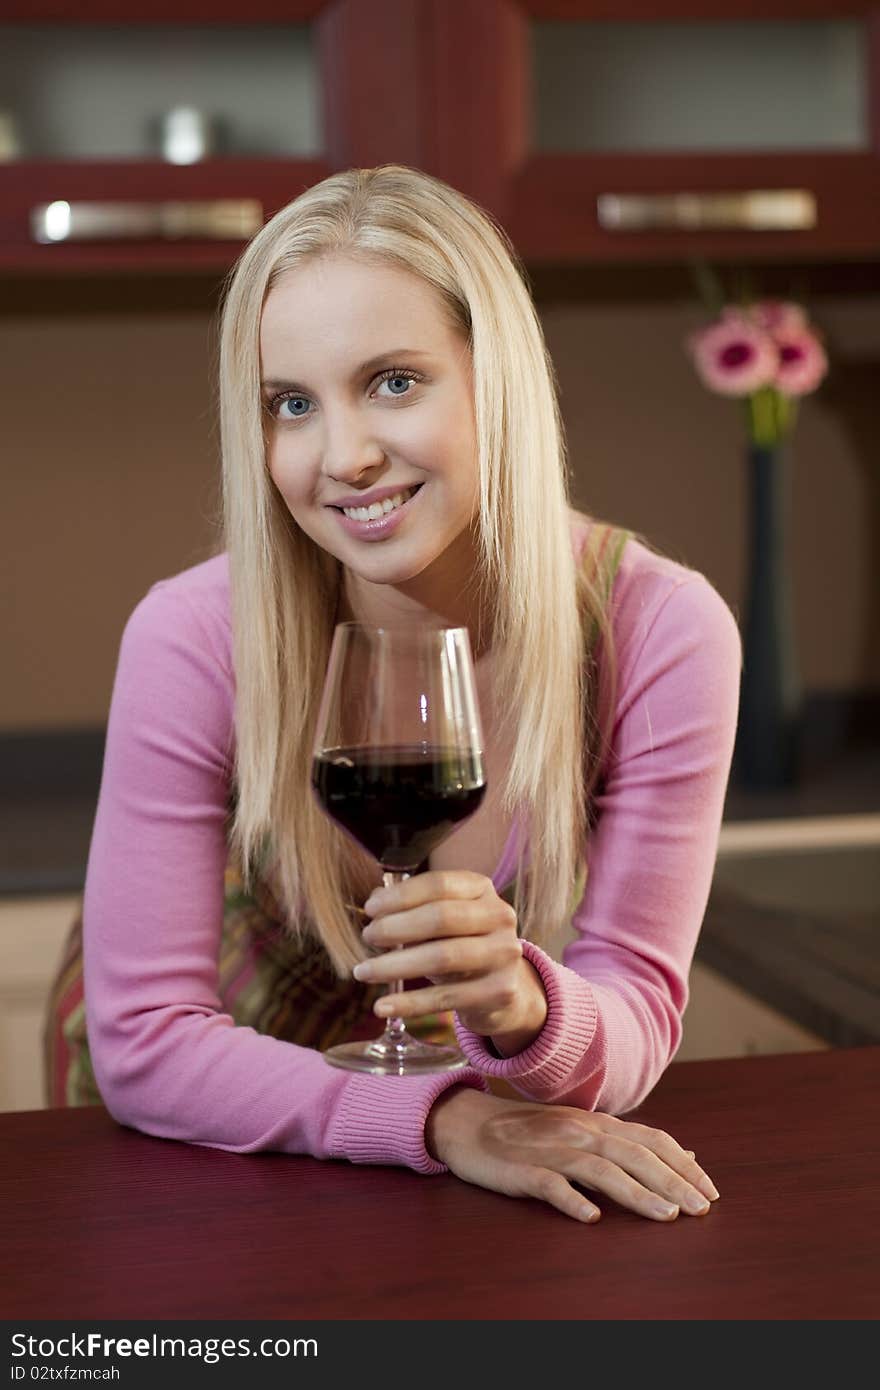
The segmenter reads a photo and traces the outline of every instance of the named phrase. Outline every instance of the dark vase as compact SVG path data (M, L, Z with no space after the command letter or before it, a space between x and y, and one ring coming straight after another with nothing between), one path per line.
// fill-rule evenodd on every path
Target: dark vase
M787 444L765 447L752 444L749 449L749 551L744 649L739 719L734 760L734 777L744 787L757 790L790 787L799 777L802 694L795 653L788 548L791 456Z

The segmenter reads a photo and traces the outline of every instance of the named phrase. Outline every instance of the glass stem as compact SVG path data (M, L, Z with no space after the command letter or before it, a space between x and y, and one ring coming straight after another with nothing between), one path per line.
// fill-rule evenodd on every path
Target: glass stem
M406 1035L405 1021L400 1017L389 1017L386 1023L385 1032L385 1039L390 1043L402 1042ZM405 881L412 876L408 871L383 871L383 886L388 887ZM387 991L390 994L402 993L405 987L404 981L399 980L389 983ZM401 945L393 948L397 950L403 949Z

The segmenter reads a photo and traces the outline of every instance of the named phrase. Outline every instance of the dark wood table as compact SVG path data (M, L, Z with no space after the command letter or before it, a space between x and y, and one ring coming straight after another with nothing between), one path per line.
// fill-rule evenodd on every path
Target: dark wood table
M511 1199L463 1183L452 1176L426 1178L396 1167L364 1167L275 1154L239 1155L147 1137L117 1125L102 1108L0 1114L1 1317L33 1319L293 1319L875 1319L880 1311L880 1046L826 1052L673 1064L634 1118L666 1129L695 1153L722 1193L707 1217L654 1223L601 1198L603 1217L596 1226L581 1225L536 1201Z

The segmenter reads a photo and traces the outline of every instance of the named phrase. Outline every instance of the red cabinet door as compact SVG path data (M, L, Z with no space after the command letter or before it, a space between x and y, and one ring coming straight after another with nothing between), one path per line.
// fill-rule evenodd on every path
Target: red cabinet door
M225 29L224 65L234 61L237 33L259 43L259 26L266 26L266 53L274 62L286 27L296 31L311 53L316 138L311 149L287 152L228 149L183 166L168 162L147 147L96 156L85 149L22 148L20 157L0 160L0 271L117 273L155 271L225 271L259 225L307 187L337 169L388 162L421 164L427 117L421 36L428 11L424 0L252 0L246 7L223 0L96 0L6 0L0 12L0 45L5 32L8 53L16 36L42 28L56 48L66 42L78 50L113 31L121 65L147 41L173 54L176 36L204 29L206 48ZM62 98L45 92L51 69L34 78L33 106ZM124 104L125 74L110 71L111 101ZM71 103L82 114L90 99L83 77Z
M677 262L696 257L761 260L876 258L880 246L880 7L868 0L717 0L671 0L433 0L432 56L435 118L430 135L433 168L496 212L528 262ZM695 116L685 148L660 144L651 128L651 93L639 92L639 61L643 78L666 74L667 105L658 118L686 110L696 88L712 108L705 70L674 87L677 66L687 76L687 63L677 48L695 42L704 59L718 66L720 80L735 81L730 48L745 45L744 82L755 86L749 142L739 147L735 117L727 137L710 142ZM811 115L816 134L793 132L790 105L779 104L789 129L774 137L771 60L774 48ZM553 93L553 73L541 72L536 49L550 35L557 53L560 89ZM541 138L542 102L562 108L556 123L557 147ZM842 135L824 128L823 99L833 119L846 104ZM570 37L591 60L580 74L565 47ZM641 139L625 103L627 90L641 109ZM581 125L581 149L564 126L566 111ZM590 34L607 55L605 71L592 62ZM607 138L617 102L623 133L618 141ZM653 70L645 46L653 38L657 51ZM823 60L835 90L823 91ZM751 43L755 61L751 74L747 60Z
M0 162L0 271L55 272L227 270L249 234L199 235L204 215L222 214L262 220L333 170L395 162L422 167L450 181L498 216L529 263L678 263L695 258L774 261L876 259L880 240L880 5L874 0L633 0L254 0L246 9L225 0L6 0L0 11L0 35L28 26L97 32L111 27L135 44L140 26L213 30L294 29L310 43L317 138L309 150L225 153L181 168L143 151L110 157L78 157L26 150L21 158ZM825 23L849 44L857 39L863 138L773 146L772 124L763 143L737 149L736 136L702 149L698 116L686 149L634 136L604 148L601 126L608 117L577 64L577 50L590 55L592 35L614 29L645 132L652 108L627 53L627 35L659 36L656 73L675 71L677 35L698 39L712 63L738 27L751 25L758 55L763 35L785 50L778 27L792 25L791 34ZM83 203L152 210L156 224L93 240L36 241L33 212L51 205L76 207ZM540 58L548 36L564 54L558 82ZM614 94L614 48L599 76ZM801 91L810 86L806 66L793 59ZM674 100L687 109L692 96L686 80ZM767 93L766 76L753 104L759 116ZM568 110L575 113L580 134L568 139ZM556 133L546 137L547 115L556 106ZM811 84L821 98L822 76Z

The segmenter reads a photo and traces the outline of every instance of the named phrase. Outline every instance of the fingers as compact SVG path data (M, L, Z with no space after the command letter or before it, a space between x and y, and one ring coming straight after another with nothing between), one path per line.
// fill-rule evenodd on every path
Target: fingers
M484 876L468 870L427 870L392 886L374 889L364 906L370 916L391 911L406 911L440 899L471 899L479 897L490 887L494 893L492 882Z
M549 1169L524 1167L520 1171L520 1191L509 1190L509 1195L534 1197L549 1204L569 1217L591 1224L600 1220L601 1210L579 1192L560 1174Z
M621 1121L615 1117L603 1116L604 1127L611 1135L635 1141L654 1154L676 1174L680 1175L687 1183L711 1202L717 1200L719 1194L708 1175L696 1161L694 1152L685 1150L666 1132L636 1123Z
M411 989L404 992L384 995L374 1003L374 1012L383 1017L392 1016L407 1019L453 1010L461 1014L477 1009L491 1018L493 1011L502 1012L510 1007L511 993L504 979L489 975L472 981L452 980L421 989Z
M505 926L513 939L516 931L516 915L507 903L495 895L494 900L478 898L433 900L414 908L397 909L375 917L362 932L362 940L372 948L384 949L436 939L489 934Z
M509 1109L493 1118L488 1134L491 1152L503 1162L555 1174L568 1182L612 1198L621 1205L651 1220L672 1221L683 1211L691 1215L706 1215L711 1203L697 1185L701 1179L717 1198L717 1193L700 1167L668 1134L598 1113L579 1113L568 1107L526 1107ZM670 1154L670 1163L659 1156L657 1147Z
M658 1221L672 1221L679 1215L679 1205L669 1200L625 1171L612 1159L601 1154L587 1154L570 1148L560 1149L554 1147L546 1149L542 1155L545 1167L534 1171L546 1173L545 1183L548 1193L560 1194L561 1190L556 1179L561 1179L569 1184L576 1183L592 1192L601 1193L641 1216ZM522 1166L524 1156L522 1151L508 1149L506 1158ZM552 1200L554 1205L561 1204L548 1195L543 1200ZM531 1195L543 1195L541 1191L533 1191Z
M514 1196L529 1196L547 1203L572 1218L591 1223L599 1219L602 1211L572 1185L576 1183L612 1198L619 1204L651 1220L669 1222L677 1218L680 1208L638 1182L612 1162L597 1156L576 1156L569 1151L568 1157L557 1155L551 1167L540 1167L516 1163L514 1170L516 1177L501 1189Z
M381 955L359 963L353 970L356 979L373 983L382 983L400 979L415 979L466 973L473 970L484 970L490 966L492 953L486 938L470 937L451 942L433 941L396 950L390 950Z
M694 1187L706 1196L712 1202L716 1201L720 1194L708 1174L696 1163L693 1151L686 1152L686 1158L690 1160L688 1164L680 1169L682 1173Z
M444 939L390 951L360 963L353 970L354 977L362 982L386 983L401 979L442 978L450 979L475 973L486 974L516 965L522 958L522 949L518 940L505 934L494 933L490 936L466 937L453 940Z
M583 1159L572 1173L588 1187L596 1186L626 1206L654 1219L673 1219L680 1208L690 1215L701 1216L709 1212L710 1200L696 1185L666 1163L651 1150L631 1140L603 1134L593 1137L595 1150ZM685 1163L692 1169L697 1167L685 1158Z
M440 1103L442 1125L434 1132L445 1147L440 1156L458 1177L513 1197L531 1197L546 1203L570 1218L593 1223L600 1217L599 1207L589 1198L600 1192L645 1218L669 1223L685 1210L694 1185L683 1174L681 1166L702 1174L692 1155L662 1131L623 1121L599 1112L583 1112L567 1106L544 1106L463 1091ZM656 1149L672 1152L672 1165L662 1159Z

